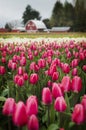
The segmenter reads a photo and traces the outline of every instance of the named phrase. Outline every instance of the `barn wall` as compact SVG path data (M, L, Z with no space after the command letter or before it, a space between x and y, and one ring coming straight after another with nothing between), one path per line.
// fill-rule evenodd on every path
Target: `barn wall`
M31 21L27 23L26 28L27 31L34 30L32 31L37 30L36 25Z

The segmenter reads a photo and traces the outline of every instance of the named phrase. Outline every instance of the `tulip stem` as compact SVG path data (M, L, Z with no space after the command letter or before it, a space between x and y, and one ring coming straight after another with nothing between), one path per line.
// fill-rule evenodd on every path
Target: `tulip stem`
M8 130L12 130L11 129L10 117L8 117Z
M48 104L48 126L50 123L50 106Z

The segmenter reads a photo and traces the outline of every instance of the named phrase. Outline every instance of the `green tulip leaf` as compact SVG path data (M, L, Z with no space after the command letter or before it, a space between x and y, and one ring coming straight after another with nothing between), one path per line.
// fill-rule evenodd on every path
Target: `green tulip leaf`
M48 130L58 130L59 128L57 124L51 124L48 128Z
M5 101L7 99L5 97L1 96L0 97L0 101Z

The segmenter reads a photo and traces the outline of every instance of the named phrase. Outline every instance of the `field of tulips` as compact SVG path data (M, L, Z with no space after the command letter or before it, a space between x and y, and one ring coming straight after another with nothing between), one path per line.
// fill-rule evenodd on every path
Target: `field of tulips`
M15 38L17 39L0 39L0 130L77 130L86 130L86 38L51 38L25 39L21 39Z

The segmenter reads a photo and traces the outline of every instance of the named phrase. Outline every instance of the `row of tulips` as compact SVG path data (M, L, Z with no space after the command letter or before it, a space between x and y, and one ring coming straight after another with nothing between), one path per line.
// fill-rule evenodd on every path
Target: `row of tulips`
M81 130L81 126L85 130L86 114L86 86L85 88L86 80L86 41L83 40L79 42L72 40L62 42L58 45L58 41L47 42L43 40L39 42L35 41L28 44L28 42L22 43L9 43L5 44L0 42L0 89L1 111L2 115L1 119L5 120L7 114L8 118L7 121L2 122L1 130L6 129L10 130L12 129L16 130L17 128L20 129L27 130L25 129L32 130L59 130L63 129L68 130L75 129L77 128ZM3 100L5 102L3 105Z

